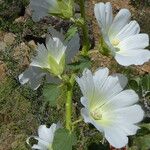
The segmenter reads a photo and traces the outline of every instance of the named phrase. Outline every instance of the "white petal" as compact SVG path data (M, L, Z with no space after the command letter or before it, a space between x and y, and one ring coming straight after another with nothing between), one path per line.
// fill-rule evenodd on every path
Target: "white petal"
M116 148L121 148L125 146L128 142L128 138L124 132L118 128L114 126L113 128L113 126L109 128L105 128L104 133L105 133L105 137L112 146Z
M51 36L52 37L58 38L62 41L65 41L65 37L63 33L63 30L61 30L61 32L58 31L54 29L54 27L50 25L48 28L48 34L46 36L46 44Z
M79 85L82 92L85 98L86 97L89 101L92 100L95 87L94 88L94 83L92 73L90 70L86 69L83 71L83 76L79 78L78 76L76 79L76 80Z
M132 124L125 122L120 123L122 122L116 122L116 125L119 129L120 127L120 131L121 130L127 135L135 135L138 129L141 129L139 127L133 124Z
M67 44L66 55L66 59L67 63L71 63L72 60L76 54L79 50L80 46L80 40L78 32L77 34L75 34L72 38Z
M112 42L112 40L121 30L127 23L128 25L129 19L130 21L131 14L129 10L127 9L121 9L115 17L111 26L110 25L109 34L110 39Z
M105 82L108 77L109 72L108 68L100 68L94 73L93 80L94 78L94 83L96 86L96 88L101 88Z
M133 35L120 42L118 46L116 46L120 49L120 53L127 51L127 50L142 49L148 46L149 44L149 38L147 34L135 34L137 35Z
M117 62L121 65L125 66L134 65L132 64L137 65L142 65L144 63L149 61L150 59L150 51L148 50L143 49L140 49L136 50L130 50L125 52L127 53L121 54L117 54L117 52L115 58Z
M112 22L113 17L111 4L108 2L106 4L102 3L95 4L94 11L96 18L102 31L102 33L107 33L110 26Z
M116 35L114 39L117 39L119 41L125 40L124 39L129 37L130 36L137 34L140 32L140 28L139 24L135 21L131 21L131 22L122 28L120 32Z
M132 105L134 106L125 107L127 108L122 108L112 111L112 114L110 114L116 116L116 120L119 122L133 123L137 123L143 120L144 115L144 111L142 109L140 105Z
M38 145L34 144L32 147L32 149L44 150L44 148ZM47 150L47 149L46 148L46 150Z
M34 90L36 90L41 84L41 82L44 75L45 77L46 72L45 74L40 68L31 66L29 68L22 73L19 77L19 82L22 84L29 83L30 87Z
M48 128L44 125L41 125L38 130L38 132L40 139L41 139L49 143L52 143L53 141L54 133L56 129L56 124L52 124L50 128Z
M66 50L66 46L64 46L64 45L60 39L55 37L53 38L49 38L49 40L47 40L46 44L47 50L48 48L48 52L57 62L58 63L59 63L64 54Z
M136 103L137 101L138 103L139 98L137 94L136 95L135 91L131 90L125 90L121 92L115 96L111 98L112 99L101 108L104 110L111 110L109 109L113 110L119 108L130 106Z
M99 93L102 93L105 97L105 98L109 99L113 96L117 95L119 93L124 89L126 85L128 80L127 79L124 75L120 74L115 74L113 75L108 77L103 86L100 90L99 88Z
M53 12L56 8L57 11L57 5L56 0L44 0L46 1L40 0L31 0L30 2L30 6L29 4L31 10L33 11L32 18L35 22L40 21L40 19L42 19L44 17L49 15L49 12Z
M88 110L86 108L82 108L81 110L81 114L84 119L84 122L87 123L91 123L92 122L90 117L89 114Z
M84 107L88 108L88 101L85 97L81 97L81 102Z
M30 66L33 66L43 68L49 68L48 56L48 52L45 46L43 45L45 44L38 44L37 51L37 56L33 58L31 63Z

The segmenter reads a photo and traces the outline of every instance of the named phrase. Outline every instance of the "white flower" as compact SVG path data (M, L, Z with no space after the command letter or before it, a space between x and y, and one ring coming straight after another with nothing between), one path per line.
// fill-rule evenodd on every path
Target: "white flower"
M32 11L33 11L32 18L34 21L38 21L43 18L43 17L48 16L49 13L60 13L60 10L58 5L57 0L30 0L30 5L29 5Z
M91 71L86 69L83 73L82 77L76 79L80 87L84 97L81 97L81 102L84 106L85 107L81 109L81 114L83 117L85 122L93 124L100 132L104 133L105 138L106 138L111 145L117 148L120 148L125 146L128 142L128 138L127 136L136 134L136 131L140 128L135 124L141 121L143 119L144 113L140 106L134 103L138 102L138 95L132 90L123 90L127 83L127 78L124 76L120 74L116 74L108 77L109 71L107 68L103 68L96 71L94 75L92 75Z
M29 83L32 89L36 90L40 85L44 76L46 76L47 83L48 82L55 82L58 81L49 75L51 74L54 76L59 76L63 73L65 66L66 63L70 63L75 54L78 52L80 46L79 41L79 36L78 34L74 35L71 40L66 42L64 35L58 32L54 29L53 28L49 28L49 32L51 36L52 37L47 38L46 41L46 46L43 44L38 44L37 52L37 56L33 58L31 63L28 69L20 75L19 76L19 80L21 84Z
M44 17L51 15L58 16L62 18L65 18L70 19L71 16L72 18L73 12L72 8L73 4L73 1L71 0L67 1L69 0L30 0L30 4L29 7L32 11L32 17L33 21L37 22L38 21Z
M55 133L55 132L59 127L60 129L60 125L59 124L55 124L53 123L50 128L47 128L46 125L40 125L38 129L38 136L40 137L34 136L30 136L27 140L27 144L31 145L29 144L29 140L32 138L33 138L39 141L38 142L38 143L33 145L32 148L32 149L45 150L52 150L52 145Z
M63 44L59 38L55 37L50 37L46 43L46 47L45 48L44 44L38 44L37 52L37 56L34 58L33 58L31 63L30 66L34 66L39 67L43 69L45 69L49 71L55 75L61 75L64 69L65 65L65 52L67 47L64 45Z
M135 65L141 65L145 62L149 61L150 59L150 51L145 49L149 44L149 38L147 34L140 33L139 34L140 30L139 24L135 21L136 20L130 21L131 17L131 13L126 9L121 9L115 17L113 18L112 8L110 3L108 1L106 4L102 3L95 4L94 12L99 25L105 42L114 56L116 60L120 65L127 66L134 64Z

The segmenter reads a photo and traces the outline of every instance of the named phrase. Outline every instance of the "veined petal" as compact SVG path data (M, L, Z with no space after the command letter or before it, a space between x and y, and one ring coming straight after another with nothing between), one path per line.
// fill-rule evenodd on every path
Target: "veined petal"
M132 124L137 123L143 120L144 115L144 111L142 110L141 106L136 104L136 105L131 106L123 108L117 109L113 111L111 111L111 115L113 116L117 116L116 117L117 122L127 122Z
M111 97L116 95L122 91L125 87L127 85L127 81L128 81L126 77L124 75L120 74L115 74L111 76L108 76L108 77L103 86L100 90L99 88L99 93L101 93L106 96L107 99L111 98Z
M110 26L112 22L113 16L112 12L112 8L110 2L105 3L107 4L101 3L95 4L94 11L95 15L101 29L103 34L106 34L107 33Z
M30 87L35 90L41 85L41 82L44 75L45 77L46 73L42 71L39 67L35 67L31 66L20 75L19 76L19 82L22 84L29 83Z
M121 9L115 17L112 23L112 24L109 29L109 34L108 32L110 40L112 41L116 35L120 32L123 27L128 24L131 17L131 14L129 10L127 9Z
M118 46L116 46L120 49L120 53L127 51L127 50L142 49L148 46L149 44L149 38L147 34L135 34L137 35L133 35L127 38L120 42Z
M138 23L136 22L138 21L131 21L131 22L123 27L120 32L116 35L114 39L119 40L117 41L121 41L133 35L138 34L139 34L140 30L140 27Z
M33 11L32 18L35 22L40 21L40 19L42 19L44 17L49 15L49 13L59 12L58 5L56 0L43 0L45 1L41 0L30 0L30 5L29 5L31 10Z
M81 114L84 119L84 122L87 123L91 123L92 122L90 116L89 117L89 112L86 108L82 108L81 110Z
M78 32L77 34L76 34L72 37L70 41L69 40L67 44L66 55L66 59L67 63L71 63L71 62L73 58L79 50L80 46L80 40Z
M60 61L65 52L66 48L67 47L63 45L62 41L58 38L54 38L56 37L52 38L49 38L49 40L47 40L46 44L47 50L48 48L48 53L55 59L58 64L59 64Z
M96 88L101 88L105 82L108 77L109 73L109 72L108 68L99 68L99 70L98 68L96 72L95 72L93 77L94 83L96 86Z
M111 100L107 102L103 107L102 105L102 110L108 111L106 110L112 110L125 107L130 106L136 103L137 101L138 103L139 98L137 94L136 95L135 91L131 90L125 90L123 91L122 91L118 94L111 98Z
M46 125L41 125L38 130L38 132L40 139L41 139L49 143L52 143L54 137L54 133L56 129L56 124L52 124L50 128L47 128Z
M120 54L119 53L117 54L116 52L115 58L117 62L121 65L125 66L134 65L141 65L146 62L150 60L150 51L145 49L138 49L136 50L129 50L125 52Z
M86 97L81 97L81 102L84 107L88 108L88 99L84 98Z
M121 148L125 146L128 142L128 138L124 132L115 126L113 127L114 126L107 128L106 127L104 131L105 137L111 145L115 147L116 148Z
M83 71L83 76L79 78L78 76L76 79L77 83L78 83L83 94L88 100L92 100L94 92L95 89L94 84L92 73L90 70L86 69Z
M48 51L44 45L45 44L38 44L37 52L37 56L33 58L32 57L32 61L30 65L31 66L33 66L43 68L49 68L48 59Z

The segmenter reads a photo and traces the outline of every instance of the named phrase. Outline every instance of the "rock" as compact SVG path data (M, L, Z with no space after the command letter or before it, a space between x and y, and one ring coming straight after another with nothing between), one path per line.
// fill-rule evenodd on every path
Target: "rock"
M32 40L28 42L28 46L32 49L36 49L37 47L37 46L33 40Z
M30 49L29 46L28 46L23 42L21 43L16 47L13 49L14 53L13 52L13 57L17 62L18 60L18 64L22 66L27 66L29 63L29 53Z
M7 46L5 42L1 41L0 42L0 51L4 51Z
M12 45L14 43L15 39L16 36L12 33L6 33L4 36L4 41L6 44L7 45Z

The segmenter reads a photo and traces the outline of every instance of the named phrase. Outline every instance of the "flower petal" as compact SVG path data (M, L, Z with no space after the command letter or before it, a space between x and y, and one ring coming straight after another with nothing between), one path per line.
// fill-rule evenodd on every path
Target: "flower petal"
M83 71L83 76L79 78L78 76L76 79L77 83L78 83L83 94L89 101L92 100L95 87L94 88L94 83L92 73L90 70L86 69Z
M111 97L116 95L124 89L127 84L127 80L128 81L126 77L124 75L120 74L115 74L113 75L108 77L103 86L100 90L99 88L99 93L100 93L104 95L106 99L110 99Z
M131 14L129 10L127 9L121 9L115 17L111 26L110 25L109 34L110 39L112 42L112 40L121 30L125 25L127 25L131 17Z
M140 28L139 24L135 21L131 21L130 23L123 27L119 33L115 36L115 40L116 39L119 41L121 41L133 35L138 34L139 34L140 30Z
M105 128L104 133L105 133L105 137L112 146L116 148L121 148L125 146L128 142L128 138L124 132L115 126L113 127L114 126L107 128Z
M119 53L123 53L128 50L132 50L136 49L134 50L138 49L142 49L148 46L149 44L149 38L147 34L135 34L137 35L133 35L127 38L120 42L118 46L116 46L120 49Z
M127 53L121 54L117 54L116 52L115 58L117 62L121 65L125 66L134 65L132 64L137 65L141 65L146 62L150 60L150 51L148 50L143 49L140 49L136 50L130 50L125 52Z
M109 101L103 106L102 107L103 110L112 110L125 107L130 106L136 103L137 101L138 103L139 98L137 94L136 95L135 91L131 90L125 90L121 92L115 96L111 98L111 100Z
M110 26L112 22L113 16L112 12L112 8L110 2L105 3L107 4L101 3L95 4L94 11L95 15L100 27L103 34L106 34L107 33Z
M47 74L43 72L40 68L31 66L20 75L19 76L19 82L22 84L29 83L29 86L34 90L36 90L41 84L43 76L44 76Z
M38 44L37 51L37 56L33 58L32 57L32 61L30 65L33 66L43 68L49 68L48 57L48 51L44 45L45 44Z
M33 11L32 18L35 22L40 21L40 19L42 19L44 17L49 15L49 12L53 12L57 8L57 4L56 0L44 0L46 1L40 0L30 0L30 4L29 6L32 11Z
M43 150L44 150L44 148L38 145L34 144L32 147L32 149ZM47 150L46 148L45 150Z
M81 97L81 102L84 107L88 108L88 101L85 97Z
M59 64L59 63L65 52L67 47L65 46L64 45L60 39L56 37L51 38L51 37L47 40L46 45L47 49L49 54L55 59L58 64Z
M101 88L105 82L108 77L109 72L108 68L101 68L97 69L98 70L94 73L93 80L94 78L94 83L96 86L96 88Z
M79 50L80 46L80 40L78 32L77 34L75 34L67 44L66 55L66 59L67 63L71 63L72 60L76 54Z
M38 130L39 138L43 140L44 141L48 142L49 144L53 142L54 134L54 133L56 130L56 124L52 124L50 128L48 128L44 125L41 125Z
M87 123L91 123L92 122L90 118L88 110L86 108L82 108L81 110L81 114L84 119L84 122Z
M142 109L140 105L134 105L132 106L131 106L123 108L117 109L111 112L112 117L113 116L117 116L116 117L117 122L121 122L134 123L132 124L137 123L143 120L144 115L144 111Z

